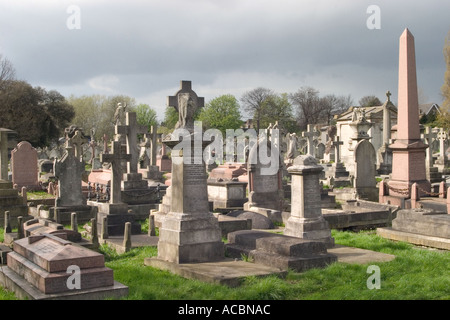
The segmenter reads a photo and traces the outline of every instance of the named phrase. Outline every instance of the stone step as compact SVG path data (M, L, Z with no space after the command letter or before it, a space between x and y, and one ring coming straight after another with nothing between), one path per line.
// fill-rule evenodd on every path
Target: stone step
M75 289L68 288L68 279L70 284L72 283L69 279L73 273L67 270L63 271L50 273L15 252L9 252L7 261L8 267L35 287L42 292L46 294L50 294L70 291ZM110 286L114 284L113 274L113 270L106 267L100 267L96 268L80 269L80 290Z

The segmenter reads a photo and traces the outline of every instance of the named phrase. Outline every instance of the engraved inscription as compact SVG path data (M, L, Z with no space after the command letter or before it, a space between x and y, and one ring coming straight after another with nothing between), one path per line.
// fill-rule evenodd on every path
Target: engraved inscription
M206 183L206 173L205 168L203 165L191 164L185 164L184 167L184 174L183 178L184 178L183 184L186 185L195 185L203 183Z

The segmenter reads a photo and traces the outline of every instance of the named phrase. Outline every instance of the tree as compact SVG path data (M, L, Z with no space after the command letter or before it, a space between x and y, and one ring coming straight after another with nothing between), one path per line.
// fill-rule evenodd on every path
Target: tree
M262 113L261 118L261 127L267 128L271 123L273 124L278 121L279 126L289 132L297 131L297 128L295 120L293 116L293 111L291 103L289 101L287 93L283 93L279 95L274 94L266 99L263 103Z
M242 124L241 115L239 109L240 107L237 100L233 95L227 94L215 98L208 102L204 108L201 111L198 117L198 120L202 121L203 128L206 130L212 128L220 130L225 137L226 129L238 129Z
M308 124L316 124L320 122L322 112L319 94L319 91L311 87L301 87L298 91L290 95L291 100L293 105L296 106L296 113L297 121L299 125L301 130L305 130Z
M5 90L7 85L12 81L15 79L15 70L11 62L0 54L0 91Z
M101 95L85 95L78 97L72 96L68 98L69 103L73 105L75 112L75 116L73 119L73 124L81 128L87 134L91 132L94 128L96 135L95 139L98 139L106 134L110 140L115 135L115 128L114 115L117 108L117 104L121 102L124 107L126 104L126 111L134 111L136 103L134 98L122 95L111 96L109 97Z
M255 89L247 92L242 95L241 99L243 110L253 117L253 118L256 123L256 131L259 132L261 119L263 115L264 103L268 98L275 94L273 91L269 89L261 87Z
M443 52L446 64L446 70L444 76L444 83L441 88L441 93L444 100L441 107L441 113L437 117L435 124L440 127L447 128L445 129L450 130L450 31L449 31L445 40Z
M384 104L379 100L379 98L373 95L363 96L359 101L359 105L362 107L365 107L380 106Z
M8 88L0 92L0 126L16 131L18 135L17 139L27 141L36 147L45 147L56 141L63 135L65 127L69 125L74 115L73 107L66 100L63 96L56 91L52 90L48 92L44 89L39 87L34 88L25 81L13 81L9 80Z
M156 111L146 104L140 104L134 108L136 115L138 124L147 126L150 133L151 129L151 126L156 125L157 125L157 116Z
M321 98L320 101L322 112L323 118L329 126L332 123L334 115L338 115L347 110L353 103L353 101L350 95L346 96L337 96L333 94L329 94Z

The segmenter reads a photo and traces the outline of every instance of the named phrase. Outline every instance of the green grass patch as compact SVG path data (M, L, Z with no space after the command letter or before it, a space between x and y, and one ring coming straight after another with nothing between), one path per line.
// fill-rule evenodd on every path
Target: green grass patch
M379 237L375 231L351 232L341 232L333 230L332 234L337 244L362 248L395 255L396 259L390 262L372 263L380 268L380 289L367 289L367 281L371 274L367 272L369 264L362 265L339 263L334 263L323 269L312 269L301 274L290 270L285 278L270 276L262 278L256 277L247 277L239 288L235 288L183 278L165 271L144 265L144 258L157 256L157 247L137 248L123 254L118 254L110 246L102 245L99 250L105 255L106 266L114 270L114 279L130 287L127 300L313 300L450 300L450 252L446 251L419 248L407 243L395 242ZM14 295L0 289L0 300L14 299Z

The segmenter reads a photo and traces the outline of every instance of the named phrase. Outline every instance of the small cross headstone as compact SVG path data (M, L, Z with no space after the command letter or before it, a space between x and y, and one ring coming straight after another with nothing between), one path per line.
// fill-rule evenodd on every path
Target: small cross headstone
M314 138L320 135L320 132L317 132L314 127L313 125L309 125L308 123L307 127L307 131L302 133L302 136L306 138L307 138L307 142L308 154L309 154L314 157L315 157L315 153Z
M131 161L131 154L123 154L121 151L120 141L113 141L111 153L109 154L100 154L100 162L107 162L111 163L112 176L111 177L111 188L110 203L121 203L121 185L122 175L121 160Z
M341 159L340 158L340 146L343 145L343 141L341 141L339 140L339 136L336 136L335 139L335 141L333 141L333 145L335 148L335 162L338 163L339 163Z
M137 148L138 143L137 138L137 134L145 134L149 132L147 126L140 125L137 123L136 114L135 112L126 112L126 125L116 125L116 134L126 135L127 152L130 156L130 160L127 164L127 173L137 173L139 158L139 151Z

